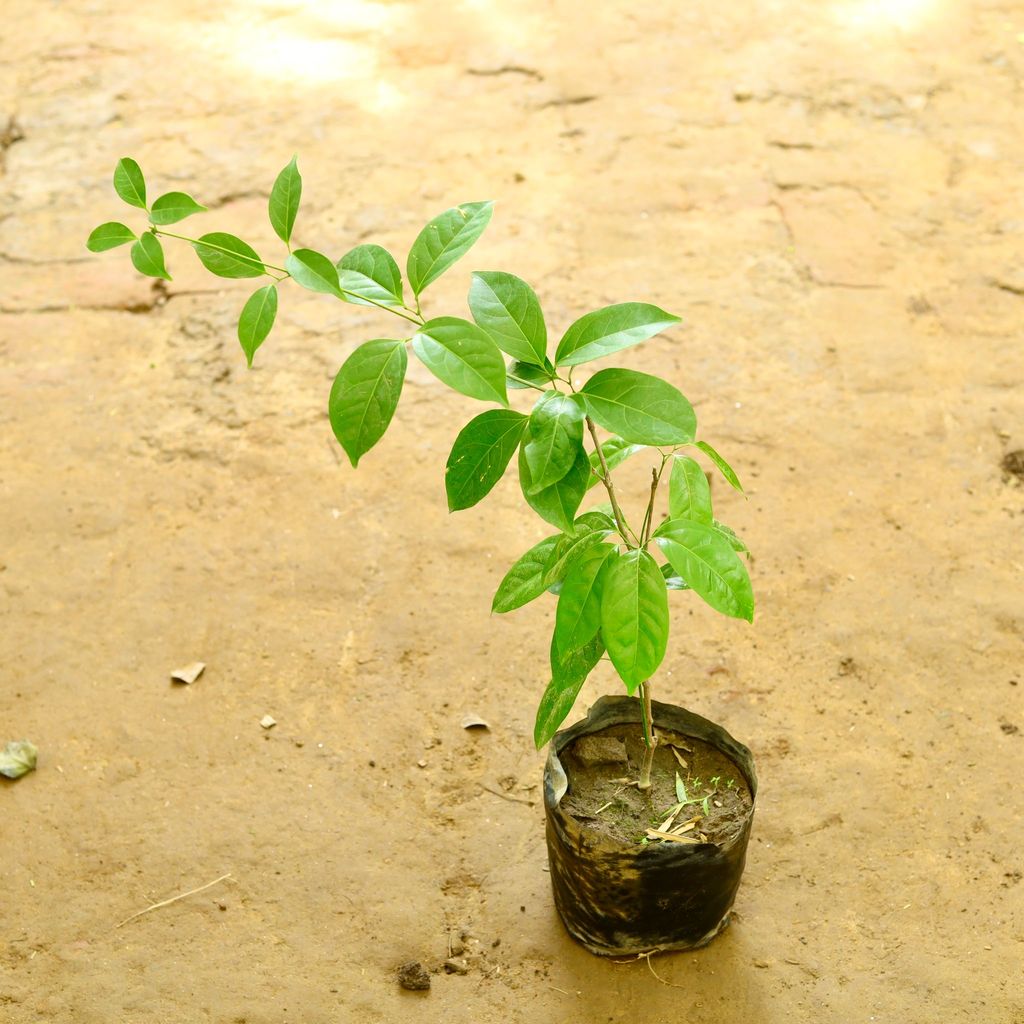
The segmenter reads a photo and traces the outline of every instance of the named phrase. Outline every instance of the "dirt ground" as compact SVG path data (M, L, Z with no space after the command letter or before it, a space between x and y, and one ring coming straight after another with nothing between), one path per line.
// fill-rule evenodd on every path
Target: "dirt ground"
M28 736L41 750L38 772L0 787L0 1020L5 1024L319 1024L323 1022L899 1022L1024 1022L1022 487L999 463L1024 444L1024 4L946 0L774 0L770 3L382 2L5 0L0 56L0 741ZM281 253L264 215L269 184L294 152L305 178L299 243L336 254L371 238L403 254L425 219L462 200L497 199L493 225L469 256L428 292L428 311L463 314L470 269L507 269L535 283L555 336L581 312L613 301L649 300L684 316L680 327L626 355L625 365L669 375L695 403L703 432L747 478L750 500L716 487L719 514L749 542L758 612L752 628L676 595L673 642L656 694L717 720L754 749L761 781L753 840L732 928L701 952L627 964L596 960L566 936L550 903L532 726L554 603L491 617L490 598L509 561L550 531L522 507L511 475L482 506L448 517L442 467L457 429L479 410L414 365L390 436L352 472L324 415L331 378L356 343L394 331L385 315L287 288L277 328L248 373L233 328L250 285L211 279L184 246L167 248L174 281L163 291L133 272L125 250L90 257L83 240L99 221L134 218L109 186L119 156L138 158L155 193L183 188L211 207L200 229L238 232L266 255ZM468 930L468 975L435 974L428 994L400 991L394 970L411 958L436 971L459 931ZM135 911L228 874L217 886L115 928ZM199 658L209 667L192 687L170 685L169 670ZM584 691L577 712L615 684L603 667ZM634 504L644 488L640 462L622 478ZM491 731L462 731L467 710L486 717Z

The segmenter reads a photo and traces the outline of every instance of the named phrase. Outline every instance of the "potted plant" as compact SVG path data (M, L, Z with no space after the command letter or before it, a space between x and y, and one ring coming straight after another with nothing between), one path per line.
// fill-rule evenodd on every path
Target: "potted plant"
M123 201L145 212L149 221L140 233L117 221L95 228L86 244L95 253L130 243L131 262L143 274L169 280L161 237L188 242L209 272L224 278L269 278L241 308L237 334L248 364L275 324L279 287L285 280L350 303L374 306L394 317L401 331L360 344L340 367L328 400L329 423L354 467L382 439L399 403L410 350L434 376L456 391L490 406L461 428L446 463L445 484L450 511L472 507L491 491L515 457L523 499L555 531L516 560L496 589L492 610L506 614L550 592L558 597L549 649L551 678L539 701L534 736L538 749L550 744L544 784L549 856L555 902L570 933L595 953L635 953L700 946L725 927L742 871L757 787L750 752L718 726L680 708L653 701L652 681L667 652L670 591L702 599L724 615L752 621L754 603L741 540L713 515L709 478L691 452L704 456L737 491L742 487L730 465L698 435L694 409L677 387L658 377L613 365L578 379L590 365L661 333L680 319L651 304L630 301L587 312L551 346L538 296L520 277L496 270L473 273L468 299L472 320L424 313L423 292L473 246L491 219L492 203L475 201L447 210L424 226L408 253L405 281L392 254L375 244L358 245L337 260L291 243L303 185L295 158L278 175L269 197L269 220L287 250L281 264L268 262L243 240L224 231L189 237L167 229L204 208L186 193L169 192L148 203L145 179L136 161L124 158L114 172L114 189ZM591 670L606 657L625 686L625 695L601 698L584 721L559 732ZM654 463L636 515L627 516L614 480L618 466L639 455ZM508 391L535 392L527 411L512 408ZM607 500L581 512L592 491Z

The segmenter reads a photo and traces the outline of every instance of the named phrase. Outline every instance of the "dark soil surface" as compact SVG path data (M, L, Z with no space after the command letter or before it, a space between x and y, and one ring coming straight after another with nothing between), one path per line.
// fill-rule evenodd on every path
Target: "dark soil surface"
M561 805L587 829L630 843L662 841L647 837L647 829L658 829L680 804L680 797L687 801L673 817L671 829L689 824L685 837L719 844L739 833L753 806L749 789L740 769L720 751L699 739L659 730L651 773L651 790L642 793L634 784L645 753L642 732L634 726L614 726L583 738L563 749L561 759L570 785ZM677 779L683 786L677 791Z

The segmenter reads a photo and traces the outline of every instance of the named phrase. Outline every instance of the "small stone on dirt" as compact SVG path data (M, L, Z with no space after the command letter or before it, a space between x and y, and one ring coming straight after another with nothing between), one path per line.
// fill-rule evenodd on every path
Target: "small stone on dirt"
M489 723L478 715L474 713L468 713L462 719L461 724L464 729L471 729L480 728L489 730Z
M431 978L429 973L419 961L408 961L399 967L397 974L398 981L402 988L412 991L425 991L431 988Z
M1019 481L1024 482L1024 449L1018 449L1005 454L1000 463L1001 468L1006 475L1014 477Z
M581 764L586 767L603 764L620 764L626 761L625 745L622 740L614 737L586 736L576 742L574 746L574 753Z
M260 721L261 728L268 730L272 728L277 724L275 719L267 713Z
M465 961L453 958L445 960L443 966L446 973L463 975L468 974L469 968Z
M36 768L38 750L29 740L9 741L0 753L0 774L10 779L17 779L30 772Z
M174 670L170 673L172 681L187 684L192 684L201 675L205 668L205 663L196 661L185 666Z
M458 956L463 954L465 950L465 943L460 937L452 937L450 944L450 951L452 955Z

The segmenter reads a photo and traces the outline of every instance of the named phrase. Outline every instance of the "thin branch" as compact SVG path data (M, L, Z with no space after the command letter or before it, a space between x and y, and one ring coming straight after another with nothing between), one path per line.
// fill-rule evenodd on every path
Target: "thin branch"
M596 425L590 416L586 416L585 421L595 446L602 472L598 475L607 490L617 527L624 541L628 544L630 535L632 535L634 542L639 543L639 539L629 529L617 499L607 463L596 429Z
M154 904L132 915L119 923L115 927L120 928L134 920L152 911L169 905L210 888L215 885L231 877L231 873L228 873L204 885L180 894L168 899Z

